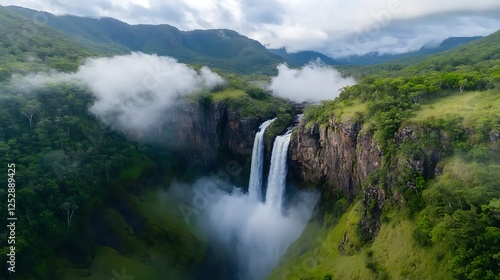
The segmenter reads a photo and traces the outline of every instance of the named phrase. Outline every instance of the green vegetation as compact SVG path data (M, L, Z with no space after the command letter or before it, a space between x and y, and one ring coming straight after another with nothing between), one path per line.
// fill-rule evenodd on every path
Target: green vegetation
M114 269L120 274L123 266L127 273L141 279L158 279L165 276L180 279L189 277L206 257L205 245L182 220L172 215L167 201L158 201L158 183L168 186L174 177L191 180L193 175L185 170L192 168L160 147L135 142L99 122L87 109L96 101L87 90L70 83L54 83L24 92L10 83L12 75L29 73L33 71L48 71L52 68L64 71L74 71L86 57L103 53L80 47L65 35L14 14L0 6L0 32L7 36L14 30L25 28L38 28L32 37L3 42L0 47L2 65L0 71L0 159L16 164L16 199L25 205L17 208L18 223L24 225L17 228L16 252L16 267L23 268L16 275L18 279L112 279ZM254 85L254 81L262 80L261 76L253 75L246 78L232 74L224 76L229 83L210 92L187 97L196 102L216 102L231 107L244 118L249 117L266 119L275 116L277 112L290 110L290 103L272 96L267 92ZM5 263L8 247L3 238L0 245L0 261ZM7 213L7 204L1 203L0 212ZM6 189L0 191L0 196L6 197ZM0 179L7 181L6 172Z
M407 65L419 62L426 58L430 55L453 49L470 42L480 39L481 37L450 37L442 42L439 46L430 48L424 47L417 51L399 54L388 54L370 53L359 56L351 56L337 59L338 63L347 65L338 66L343 69L348 69L355 70L362 65L378 65L374 67L366 67L366 69L379 67L381 65L387 66L392 65L394 66L399 65Z
M452 119L456 117L462 118L462 123L467 127L473 129L479 129L485 125L489 124L495 128L500 130L499 123L498 109L500 106L499 90L490 90L488 91L477 91L465 92L462 94L456 94L437 99L431 103L422 105L421 109L416 112L408 121L408 123L420 123L435 120L441 118Z
M146 53L171 56L183 63L206 65L213 69L218 69L225 72L244 74L271 74L276 72L276 66L285 60L279 56L268 52L265 47L258 42L239 34L234 31L225 29L181 31L170 25L132 25L110 18L99 19L85 18L73 16L55 16L44 12L43 16L47 17L47 25L61 31L81 43L87 45L96 45L101 49L120 53L134 51L140 51ZM29 19L36 17L36 11L18 7L10 7L9 9L16 13Z
M325 223L312 222L299 239L292 245L281 263L272 274L272 279L281 279L282 274L290 271L299 279L392 279L497 279L500 272L499 254L500 248L500 176L499 138L500 126L500 82L499 31L489 36L409 66L376 66L357 69L360 79L358 84L344 89L338 99L309 107L304 116L308 126L327 125L332 121L358 123L366 134L373 136L383 154L382 166L364 182L363 186L383 190L387 199L380 218L371 214L376 202L372 199L360 208L360 198L355 198L354 205L336 222L330 213L337 208L335 202L326 202L318 220ZM363 222L381 222L381 228L375 233L367 232ZM328 244L310 242L314 235L327 236ZM315 264L307 272L302 268L311 263ZM349 266L343 265L349 259Z
M0 37L4 39L0 43L0 82L5 81L15 74L23 74L32 71L40 71L50 68L65 72L75 71L81 62L86 58L90 56L110 54L109 52L100 50L93 44L88 44L84 46L80 46L63 33L44 25L42 18L34 17L28 19L18 15L10 11L6 8L0 6Z
M265 97L258 99L254 98L249 94L243 90L239 89L227 89L223 91L216 92L211 95L212 100L216 102L222 102L237 110L243 118L248 117L259 117L263 119L269 119L275 112L279 111L281 107L286 107L291 105L280 99L273 97L268 93L266 93Z
M60 32L33 20L34 11L0 8L0 62L0 159L16 164L16 199L23 203L17 210L18 223L16 246L17 267L23 267L16 279L104 279L113 277L112 272L126 266L126 272L140 279L183 278L204 261L209 253L204 242L170 211L168 200L157 200L161 187L189 168L166 150L133 141L101 124L87 109L95 100L85 89L66 83L51 84L25 93L9 84L13 76L52 69L67 72L75 71L85 58L134 50L175 56L182 62L195 63L240 73L271 73L281 58L269 54L259 43L228 30L182 32L170 26L133 26L111 19L97 20L47 14L48 24L64 31ZM290 249L270 278L282 279L284 275L305 279L497 279L500 274L500 143L500 32L412 65L395 64L343 70L360 78L359 84L344 89L339 98L307 109L305 116L308 126L330 125L331 121L357 123L368 136L373 136L383 153L382 166L363 183L363 187L383 190L387 201L381 214L379 230L372 234L362 227L363 222L378 219L372 212L377 202L373 198L366 202L359 196L350 202L337 192L325 192L321 199L320 212ZM242 119L253 118L261 121L277 117L266 133L266 141L281 133L295 120L292 103L274 97L257 85L270 79L256 75L243 77L232 74L223 74L228 84L190 97L188 101L231 107ZM0 262L6 263L7 245L2 238L0 249ZM7 205L1 203L0 212L7 213ZM6 197L6 189L0 189L0 196ZM4 172L0 180L8 181Z
M17 266L25 268L18 275L19 279L61 279L65 266L71 272L83 276L99 275L101 270L109 276L111 261L102 261L115 254L117 261L126 260L137 262L137 271L150 265L165 266L154 263L170 258L172 268L183 273L190 265L201 261L203 257L203 246L184 224L173 219L165 220L168 215L166 209L162 218L151 213L158 204L149 197L144 202L125 194L129 192L143 193L143 178L169 178L171 171L167 169L162 170L162 176L157 172L160 167L155 158L160 152L129 141L122 135L103 127L87 110L94 98L87 92L71 84L54 84L25 94L7 85L2 86L0 109L0 157L6 162L16 164L16 201L23 201L23 206L17 208L16 214L21 227L17 228L16 252ZM132 217L143 217L142 230L131 222ZM5 262L7 246L2 242L1 260ZM7 204L0 204L0 211L7 213ZM5 189L0 191L0 195L7 197ZM99 246L111 247L98 250ZM102 230L101 236L94 235ZM156 270L162 276L163 270ZM6 174L1 179L7 181ZM54 263L62 264L54 268Z
M292 114L292 106L291 102L275 97L269 92L256 85L258 81L267 78L255 75L249 76L239 76L232 74L221 74L227 82L226 85L217 87L211 93L207 93L200 95L204 98L211 101L225 104L234 109L244 118L251 117L258 118L263 121L279 115Z

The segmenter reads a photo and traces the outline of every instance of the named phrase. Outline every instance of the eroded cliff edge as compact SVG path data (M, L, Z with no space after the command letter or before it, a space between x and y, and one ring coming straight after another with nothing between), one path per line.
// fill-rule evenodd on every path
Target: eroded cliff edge
M362 183L368 175L382 164L382 153L374 138L362 129L361 123L353 122L342 122L332 117L327 125L309 124L305 120L301 121L293 134L289 151L289 179L295 182L300 182L307 186L318 187L325 191L342 190L343 194L351 197L355 196L360 192Z

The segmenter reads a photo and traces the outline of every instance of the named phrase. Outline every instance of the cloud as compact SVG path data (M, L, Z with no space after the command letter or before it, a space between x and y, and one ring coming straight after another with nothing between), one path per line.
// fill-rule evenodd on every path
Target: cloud
M321 100L330 100L336 98L339 94L341 88L355 84L354 78L343 78L340 72L328 66L322 65L318 63L312 63L300 69L292 69L284 64L278 65L278 75L272 79L270 87L274 94L280 97L289 99L293 101L300 102L306 101L309 102L318 102Z
M171 0L92 0L81 2L62 0L37 1L33 0L4 0L1 5L19 5L47 11L58 14L72 14L97 17L109 16L131 23L165 23L173 25L183 30L223 28L235 30L273 48L286 47L290 52L309 49L321 51L333 56L340 56L350 54L364 54L368 52L377 51L394 53L418 49L431 40L442 40L451 36L468 36L487 35L497 30L500 26L500 1L496 0L471 1L467 0L442 0L438 2L430 0L380 0L376 1L354 0L347 2L343 0L318 0L313 2L304 0L291 1L279 0L208 0L204 1L188 0L182 2ZM356 43L360 37L365 38L365 34L369 35L366 43ZM433 17L428 23L423 22Z
M55 71L50 71L46 73L34 73L26 75L27 76L14 75L12 79L12 83L15 88L21 90L19 91L28 92L44 87L49 84L61 83L68 82L77 83L81 83L74 74L62 73Z
M28 76L21 79L15 79L15 84L24 89L39 87L51 82L71 81L76 82L88 88L95 95L96 100L89 110L107 124L124 131L144 132L161 122L162 113L170 107L178 98L224 82L222 78L205 67L198 72L184 64L178 63L175 59L168 57L163 57L136 52L131 54L106 58L95 58L89 59L73 74L61 73L37 74Z
M312 215L313 210L319 197L318 193L304 192L297 192L284 212L272 206L251 198L239 188L220 185L218 181L211 178L200 178L191 188L185 185L175 184L168 190L167 197L174 198L180 203L178 209L184 209L184 218L194 218L198 230L215 248L224 253L237 269L238 276L233 279L249 280L266 278L284 254L289 245L299 237Z

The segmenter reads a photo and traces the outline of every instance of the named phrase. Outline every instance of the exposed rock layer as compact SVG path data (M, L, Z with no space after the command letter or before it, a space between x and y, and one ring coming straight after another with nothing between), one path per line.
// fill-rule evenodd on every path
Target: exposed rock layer
M361 184L371 172L381 165L382 154L376 142L372 137L362 130L358 123L346 122L339 122L332 118L326 126L315 125L309 128L304 121L300 123L293 135L290 150L290 159L289 176L294 181L302 182L307 185L324 186L328 189L336 188L341 190L345 195L354 196L361 190Z

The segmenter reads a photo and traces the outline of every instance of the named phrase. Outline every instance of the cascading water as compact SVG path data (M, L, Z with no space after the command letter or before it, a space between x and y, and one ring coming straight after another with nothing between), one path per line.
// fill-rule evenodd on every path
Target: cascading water
M271 159L271 163L268 181L266 196L266 204L276 209L281 210L282 205L286 187L286 178L288 169L287 166L287 154L291 136L292 131L290 129L285 135L277 136L274 142L273 147Z
M255 199L259 201L263 201L262 194L262 179L264 160L264 135L266 128L276 119L272 119L266 121L260 125L259 130L255 136L253 149L250 175L249 186L249 194L250 198Z
M219 183L210 178L202 178L193 185L195 196L186 195L185 204L191 203L190 199L196 202L200 194L206 195L204 207L196 219L200 229L215 246L222 246L224 253L230 261L229 267L235 267L238 280L255 280L266 279L292 242L298 238L312 215L314 207L319 197L317 193L299 191L294 193L291 198L285 216L282 210L286 185L287 163L287 154L291 136L291 130L284 135L276 137L273 146L271 164L266 197L266 202L262 203L264 132L273 120L263 123L255 137L253 151L249 193L243 193L240 188L227 186L231 191L227 189L209 189ZM183 185L176 188L170 188L172 195L176 193L181 195L186 189Z

